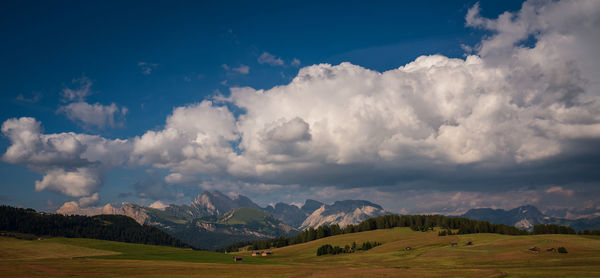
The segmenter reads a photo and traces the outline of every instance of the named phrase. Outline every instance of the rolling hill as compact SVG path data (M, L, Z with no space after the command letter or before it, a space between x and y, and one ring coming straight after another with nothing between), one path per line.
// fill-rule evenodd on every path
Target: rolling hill
M446 236L437 236L437 232L414 232L407 228L393 228L335 236L306 243L271 250L274 254L264 260L282 263L299 263L311 265L328 265L335 269L370 269L366 273L386 275L415 274L454 276L500 277L507 274L512 275L542 276L568 274L573 276L600 275L600 267L595 264L600 263L600 237L588 237L572 235L539 235L515 236L492 234L477 234ZM375 241L384 243L370 250L348 254L314 256L318 247L327 244L342 246L355 242L359 244L368 241ZM545 248L556 248L563 245L570 253L560 254L556 252L547 252ZM542 251L536 253L528 250L533 246L539 247ZM451 247L450 242L456 242L459 246ZM465 245L470 240L473 245ZM410 250L404 249L410 246Z
M192 275L216 277L307 277L329 277L333 276L356 277L387 277L410 276L433 277L504 277L509 276L526 277L600 277L600 236L560 235L534 235L514 236L495 234L476 234L445 236L438 236L437 231L419 232L406 228L393 228L333 236L301 244L272 249L272 255L265 257L252 257L249 251L227 254L167 247L124 243L98 240L56 238L38 241L31 241L0 237L0 272L7 277L117 276L124 277L188 277ZM316 256L316 249L325 244L342 246L354 242L358 244L366 241L377 241L383 244L369 250L346 254ZM567 254L546 251L546 248L556 248L561 246L568 250ZM527 250L533 246L540 247L539 253ZM242 262L233 262L233 256L243 257ZM53 256L53 250L61 250L59 256ZM451 248L450 242L457 242L457 246ZM466 245L469 240L473 245Z

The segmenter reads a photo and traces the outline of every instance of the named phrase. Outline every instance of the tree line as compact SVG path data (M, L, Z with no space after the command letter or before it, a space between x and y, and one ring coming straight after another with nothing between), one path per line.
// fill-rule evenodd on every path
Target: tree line
M552 233L556 233L575 234L573 228L555 225L535 225L534 230L530 232L516 228L516 227L503 224L493 224L486 221L474 220L461 217L451 217L440 215L400 215L391 214L367 219L356 225L349 225L343 228L336 224L319 226L318 228L309 228L292 237L280 237L272 239L262 240L252 242L251 247L254 250L258 250L272 248L277 248L307 242L326 237L342 234L353 233L373 230L400 227L409 227L415 231L431 231L435 226L444 230L446 235L453 234L493 233L511 235L522 235ZM236 244L223 248L229 251L238 251Z
M556 225L554 224L543 224L541 225L536 225L533 227L532 234L576 234L575 230L570 227Z
M596 236L600 235L600 230L582 230L577 232L578 235L596 235Z
M183 242L154 227L147 225L140 225L134 220L126 216L118 215L100 215L91 217L87 216L73 215L68 216L59 214L53 214L39 213L32 209L25 209L2 205L0 208L0 231L33 234L37 236L44 236L78 238L87 238L125 242L132 243L137 243L189 248L190 246Z

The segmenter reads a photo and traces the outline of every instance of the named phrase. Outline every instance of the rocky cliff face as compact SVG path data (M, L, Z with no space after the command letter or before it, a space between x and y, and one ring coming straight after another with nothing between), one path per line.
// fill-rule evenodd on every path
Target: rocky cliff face
M91 216L104 214L111 215L124 215L129 217L133 219L140 224L149 224L149 220L150 218L147 212L148 208L141 206L133 204L124 204L120 207L115 207L110 204L108 204L102 207L92 207L82 208L78 206L74 201L72 205L68 203L62 206L57 212L57 213L65 215L84 215Z
M348 200L344 201L338 201L331 205L323 205L304 220L300 228L300 230L312 227L315 228L322 225L338 224L342 227L352 224L357 224L369 218L379 216L387 214L386 213L381 206L364 200Z
M57 213L65 215L84 215L91 216L103 214L119 214L119 208L116 208L109 204L101 207L92 207L82 208L75 202L67 202L57 210Z
M140 224L150 224L149 221L150 218L147 212L147 208L138 205L132 204L124 204L117 213L113 213L127 216L133 219Z

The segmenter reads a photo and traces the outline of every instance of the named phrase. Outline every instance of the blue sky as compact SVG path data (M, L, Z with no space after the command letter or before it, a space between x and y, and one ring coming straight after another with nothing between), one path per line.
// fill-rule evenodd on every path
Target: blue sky
M468 55L482 56L491 68L495 59L502 59L487 52L485 41L499 34L512 34L504 29L476 21L485 19L494 20L505 11L517 14L523 5L522 1L480 1L477 16L468 27L466 16L477 1L371 1L294 2L290 1L254 2L222 1L215 3L152 1L143 3L115 1L62 1L52 2L4 1L0 10L0 59L1 121L31 116L43 126L43 134L73 133L97 135L108 140L125 139L131 142L150 131L160 132L175 108L230 97L230 88L248 87L257 90L289 85L302 68L325 63L335 66L343 62L381 73L406 65L420 56L438 54L444 57L463 59ZM499 164L489 159L457 158L441 165L442 170L431 170L432 162L444 160L444 156L423 162L429 166L394 161L390 167L382 167L370 160L345 162L342 152L331 170L312 179L299 178L315 172L277 170L278 174L240 174L232 161L225 164L226 171L183 169L182 161L157 161L138 153L142 158L102 168L91 192L74 193L48 183L47 189L35 190L34 184L53 170L74 171L73 166L60 166L63 160L42 164L22 157L0 161L0 193L3 203L52 210L65 202L90 197L91 193L100 193L91 203L98 204L132 201L148 204L155 201L185 202L203 190L217 189L232 194L246 194L264 204L277 201L300 202L309 197L327 201L339 198L369 198L389 206L396 202L376 197L389 192L412 190L424 196L430 193L452 196L461 193L476 198L486 198L503 191L505 184L488 182L499 177L497 171L511 171L506 183L515 184L515 179L542 180L538 182L520 182L508 188L516 192L544 192L554 187L584 195L596 192L597 176L582 177L581 173L598 166L596 155L564 157L565 146L578 146L583 150L597 143L596 135L585 137L586 143L558 141L556 151L546 157L533 150L522 157L519 151L531 144L524 143L515 148L513 162L488 170L485 165ZM547 170L575 159L578 168L567 178L558 182L545 180ZM230 99L213 106L226 107L236 119L258 107L244 106L243 101ZM540 41L547 30L536 30L509 45L512 50L524 47L535 49L536 36ZM315 141L315 123L299 115L284 117L291 128L310 126L309 139ZM250 154L251 145L238 146L246 138L242 130L235 130L239 137L227 139L239 155ZM111 116L105 119L83 115L90 104ZM444 211L444 208L422 208L409 201L392 209ZM0 140L0 150L7 150L13 143L6 132ZM153 184L152 180L164 180L169 174L182 174L191 178L165 181ZM532 202L555 209L550 198L542 202L532 197L521 202ZM364 179L340 173L353 172L357 166ZM68 98L66 89L84 93L78 97ZM458 179L464 171L482 173ZM465 208L466 201L447 210ZM509 206L508 202L497 202L489 206ZM524 162L527 174L518 173ZM386 158L380 148L378 161ZM300 158L293 153L285 153L291 157ZM269 190L256 190L266 185ZM330 190L331 196L321 193Z

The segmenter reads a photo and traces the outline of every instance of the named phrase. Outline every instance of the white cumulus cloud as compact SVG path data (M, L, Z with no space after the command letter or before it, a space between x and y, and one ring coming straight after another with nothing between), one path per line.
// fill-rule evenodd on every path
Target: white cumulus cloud
M103 105L98 103L90 104L85 101L88 96L92 94L91 87L94 83L86 77L84 76L78 79L73 79L72 83L78 85L76 89L68 88L63 89L62 96L63 102L70 102L69 104L62 106L58 109L57 113L64 113L69 119L86 127L95 127L103 130L107 126L112 128L123 124L123 121L128 111L126 107L119 108L114 102L109 105Z
M239 136L236 131L234 115L225 107L214 106L209 100L197 104L176 108L168 118L164 129L159 131L149 131L140 137L134 139L133 157L141 164L150 164L160 168L168 168L181 173L191 172L196 173L222 173L229 163L230 156L234 155L230 142L236 140Z
M74 102L60 108L58 112L64 112L70 120L81 123L85 126L94 126L100 129L104 129L106 127L114 127L122 124L122 120L127 113L128 109L124 107L119 108L115 103L108 105L102 105L98 103L92 104L84 102Z
M552 41L561 45L565 37L571 49L589 50L583 57L596 57L596 51L586 48L589 39L585 39L579 24L595 38L599 28L597 19L600 12L598 1L585 2L586 12L574 7L581 2L526 3L517 14L505 13L495 20L480 17L477 5L468 11L467 25L489 29L493 33L478 46L478 53L460 60L439 55L421 56L414 61L389 71L379 72L348 63L315 65L302 68L291 83L266 90L247 88L231 88L231 95L220 99L245 111L236 118L225 106L206 101L201 104L176 108L162 131L151 131L136 139L134 154L138 156L140 163L169 169L177 173L206 173L256 179L263 182L310 183L311 176L325 175L328 180L366 169L433 171L464 165L477 166L487 169L507 167L555 158L570 152L575 140L600 138L600 102L594 85L599 77L579 74L590 62L551 46ZM540 25L539 20L562 11L578 25L566 19ZM532 47L521 46L517 42L531 35L535 36L537 43Z
M34 182L36 191L49 190L73 197L89 197L98 191L102 183L104 172L110 168L120 165L129 159L131 144L126 140L111 140L96 136L72 133L43 134L41 123L32 118L7 119L2 125L2 133L9 138L11 144L2 157L3 162L26 165L35 171L44 174L42 180Z
M83 167L81 168L77 168L72 171L66 171L60 168L50 170L46 173L41 181L35 181L35 187L36 191L39 191L47 189L61 193L65 195L77 197L88 196L97 191L101 183L99 175L93 168Z

